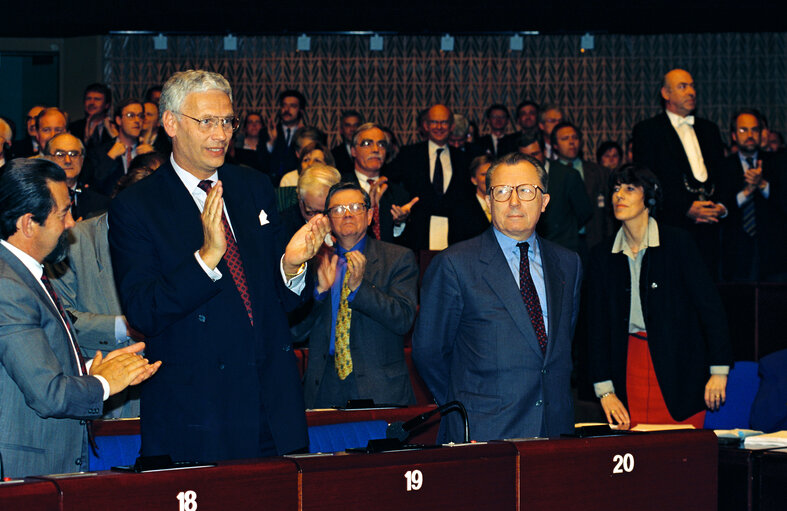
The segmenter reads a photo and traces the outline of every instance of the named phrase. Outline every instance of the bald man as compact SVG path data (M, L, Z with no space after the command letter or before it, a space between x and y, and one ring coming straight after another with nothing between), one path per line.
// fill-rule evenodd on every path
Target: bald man
M674 69L665 74L660 93L665 109L663 113L639 123L633 129L634 161L649 168L658 176L662 184L664 201L659 221L686 229L693 235L714 278L718 280L718 261L720 245L719 224L727 214L727 208L719 202L718 177L723 161L723 144L718 127L713 122L693 116L697 95L693 78L686 70Z
M430 249L441 249L447 247L448 219L449 206L465 196L472 196L473 191L467 172L469 162L466 154L446 144L453 128L453 114L447 106L438 103L429 109L424 119L422 127L429 137L425 141L403 147L392 165L391 178L395 181L401 181L410 197L419 197L418 203L413 206L404 234L404 244L415 250Z

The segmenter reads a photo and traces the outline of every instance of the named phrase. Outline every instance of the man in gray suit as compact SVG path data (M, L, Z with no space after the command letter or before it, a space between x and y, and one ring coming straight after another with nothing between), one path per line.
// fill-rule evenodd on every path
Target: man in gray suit
M304 382L306 408L321 408L345 405L349 399L372 399L378 404L415 404L404 355L403 338L412 325L416 312L418 271L413 252L408 249L367 236L367 229L372 220L370 196L356 183L345 182L332 186L325 200L333 235L337 241L336 252L324 246L319 258L314 307L310 318L313 322L309 344L309 362Z
M130 327L122 312L115 284L109 249L107 212L97 217L78 222L68 233L69 245L67 259L56 265L45 264L47 274L71 319L79 337L82 354L89 355L99 349L105 356L111 350L130 345L135 341L144 341L144 336ZM104 404L103 418L126 418L139 417L139 388L133 387L110 397Z
M5 475L12 477L87 470L87 432L84 420L101 416L102 401L131 385L140 383L155 373L161 363L150 364L136 353L144 348L144 342L114 351L104 357L99 353L86 364L81 355L73 326L43 272L43 261L56 262L64 257L67 245L64 233L74 225L65 174L57 165L44 159L16 160L7 164L0 180L0 334L0 457Z
M422 303L413 338L413 354L417 369L440 405L458 399L468 411L471 439L480 440L541 436L550 437L573 431L573 410L570 384L571 362L571 341L576 321L582 270L578 255L540 237L535 232L536 225L550 198L545 194L547 175L539 161L520 153L513 153L492 165L487 174L487 203L491 210L492 226L479 236L451 246L433 259L424 277L421 297ZM443 418L438 439L442 441L462 441L464 428L457 414L450 414Z

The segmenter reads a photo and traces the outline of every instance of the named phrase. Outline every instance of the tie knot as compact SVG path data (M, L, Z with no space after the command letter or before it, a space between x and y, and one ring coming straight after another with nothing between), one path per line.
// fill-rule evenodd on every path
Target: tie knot
M203 180L199 182L198 187L207 193L211 190L213 184L211 180Z
M439 158L441 154L444 150L444 148L438 148L436 151L437 158L438 156Z
M520 254L527 253L529 249L529 243L526 241L522 242L517 243L517 248L518 246L520 250Z
M745 160L747 164L750 169L755 167L754 163L754 159L751 157L746 157Z

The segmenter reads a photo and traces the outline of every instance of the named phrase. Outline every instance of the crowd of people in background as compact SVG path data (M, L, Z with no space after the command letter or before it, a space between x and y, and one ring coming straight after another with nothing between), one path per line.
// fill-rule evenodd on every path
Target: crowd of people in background
M70 122L67 114L55 106L33 105L20 133L9 119L0 118L0 166L20 158L47 159L64 170L76 228L71 229L71 259L46 267L87 351L108 353L139 340L166 335L172 324L194 330L187 321L196 310L197 326L210 325L211 308L184 305L209 291L180 289L177 301L168 294L176 284L148 284L149 263L177 273L157 252L172 241L165 214L147 214L169 200L149 179L160 166L173 175L183 170L202 179L192 194L202 216L205 243L194 256L214 283L224 253L239 249L216 232L234 233L250 280L261 277L249 261L237 205L242 189L260 210L259 225L281 220L281 252L264 254L280 264L287 290L298 286L307 253L314 289L286 314L294 339L311 339L305 386L307 407L338 406L350 399L370 397L385 403L412 404L413 396L402 351L402 340L415 322L414 358L438 403L464 396L482 439L566 432L573 417L566 395L572 358L583 376L573 383L599 398L608 422L625 426L638 421L688 421L702 425L696 414L722 404L731 360L729 340L714 282L787 281L787 155L782 134L769 129L765 114L751 107L730 112L729 138L713 123L695 115L697 89L689 72L676 68L665 75L660 91L665 112L637 124L628 140L603 140L590 155L581 129L562 106L524 99L512 111L504 104L491 104L479 124L461 114L461 105L433 104L414 119L420 141L402 146L393 130L340 105L339 143L330 148L325 128L306 124L307 99L298 90L285 90L278 95L275 119L232 109L230 86L218 74L175 76L177 82L149 88L143 99L114 98L106 84L90 84L84 91L84 118ZM263 430L236 431L240 439L260 434L263 452L289 452L301 439L281 440L283 425L270 418ZM140 397L131 386L105 403L104 417L137 416ZM231 281L247 306L225 315L235 321L247 314L255 333L259 311L230 263ZM505 359L504 341L532 328L513 349L540 351L543 358L524 362ZM165 364L147 388L164 389L174 359L167 348L152 345ZM163 427L178 411L149 406L149 417L159 414L160 445L166 445ZM528 319L526 326L508 319L508 291ZM242 183L220 175L224 162L244 167ZM109 242L122 275L94 274L96 262L111 269ZM424 278L418 320L418 260L422 267L440 250ZM246 456L240 444L208 451L210 456ZM509 392L521 371L533 371L520 393ZM441 435L456 440L459 426L451 422ZM123 312L155 317L135 325ZM473 343L485 336L491 360ZM203 88L180 84L177 80L203 80ZM500 281L486 279L490 260ZM660 400L643 402L655 385ZM689 335L693 341L678 348L673 341ZM195 413L222 415L195 404ZM277 283L265 280L273 294L282 292ZM173 311L155 309L171 298ZM507 265L519 286L510 288ZM205 441L198 432L191 432L195 445ZM144 198L136 181L148 181ZM105 297L94 291L105 286L112 291ZM565 291L553 287L561 278ZM169 186L162 176L156 186Z

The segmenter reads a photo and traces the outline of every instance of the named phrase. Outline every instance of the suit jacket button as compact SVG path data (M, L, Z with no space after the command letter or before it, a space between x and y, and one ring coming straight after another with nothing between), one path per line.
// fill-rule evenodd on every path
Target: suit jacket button
M220 370L224 370L225 368L225 364L220 364L219 367Z
M291 345L287 344L289 345L285 345L282 349L286 352L286 351L290 351L291 349Z
M543 402L542 400L538 400L536 403L537 408L538 407L542 406Z
M201 314L197 316L199 321L204 323L206 321L206 317L203 315Z
M81 425L86 425L86 421L84 420L80 420L79 423Z
M74 463L75 463L75 465L79 466L83 463L82 462L81 458L77 458Z

